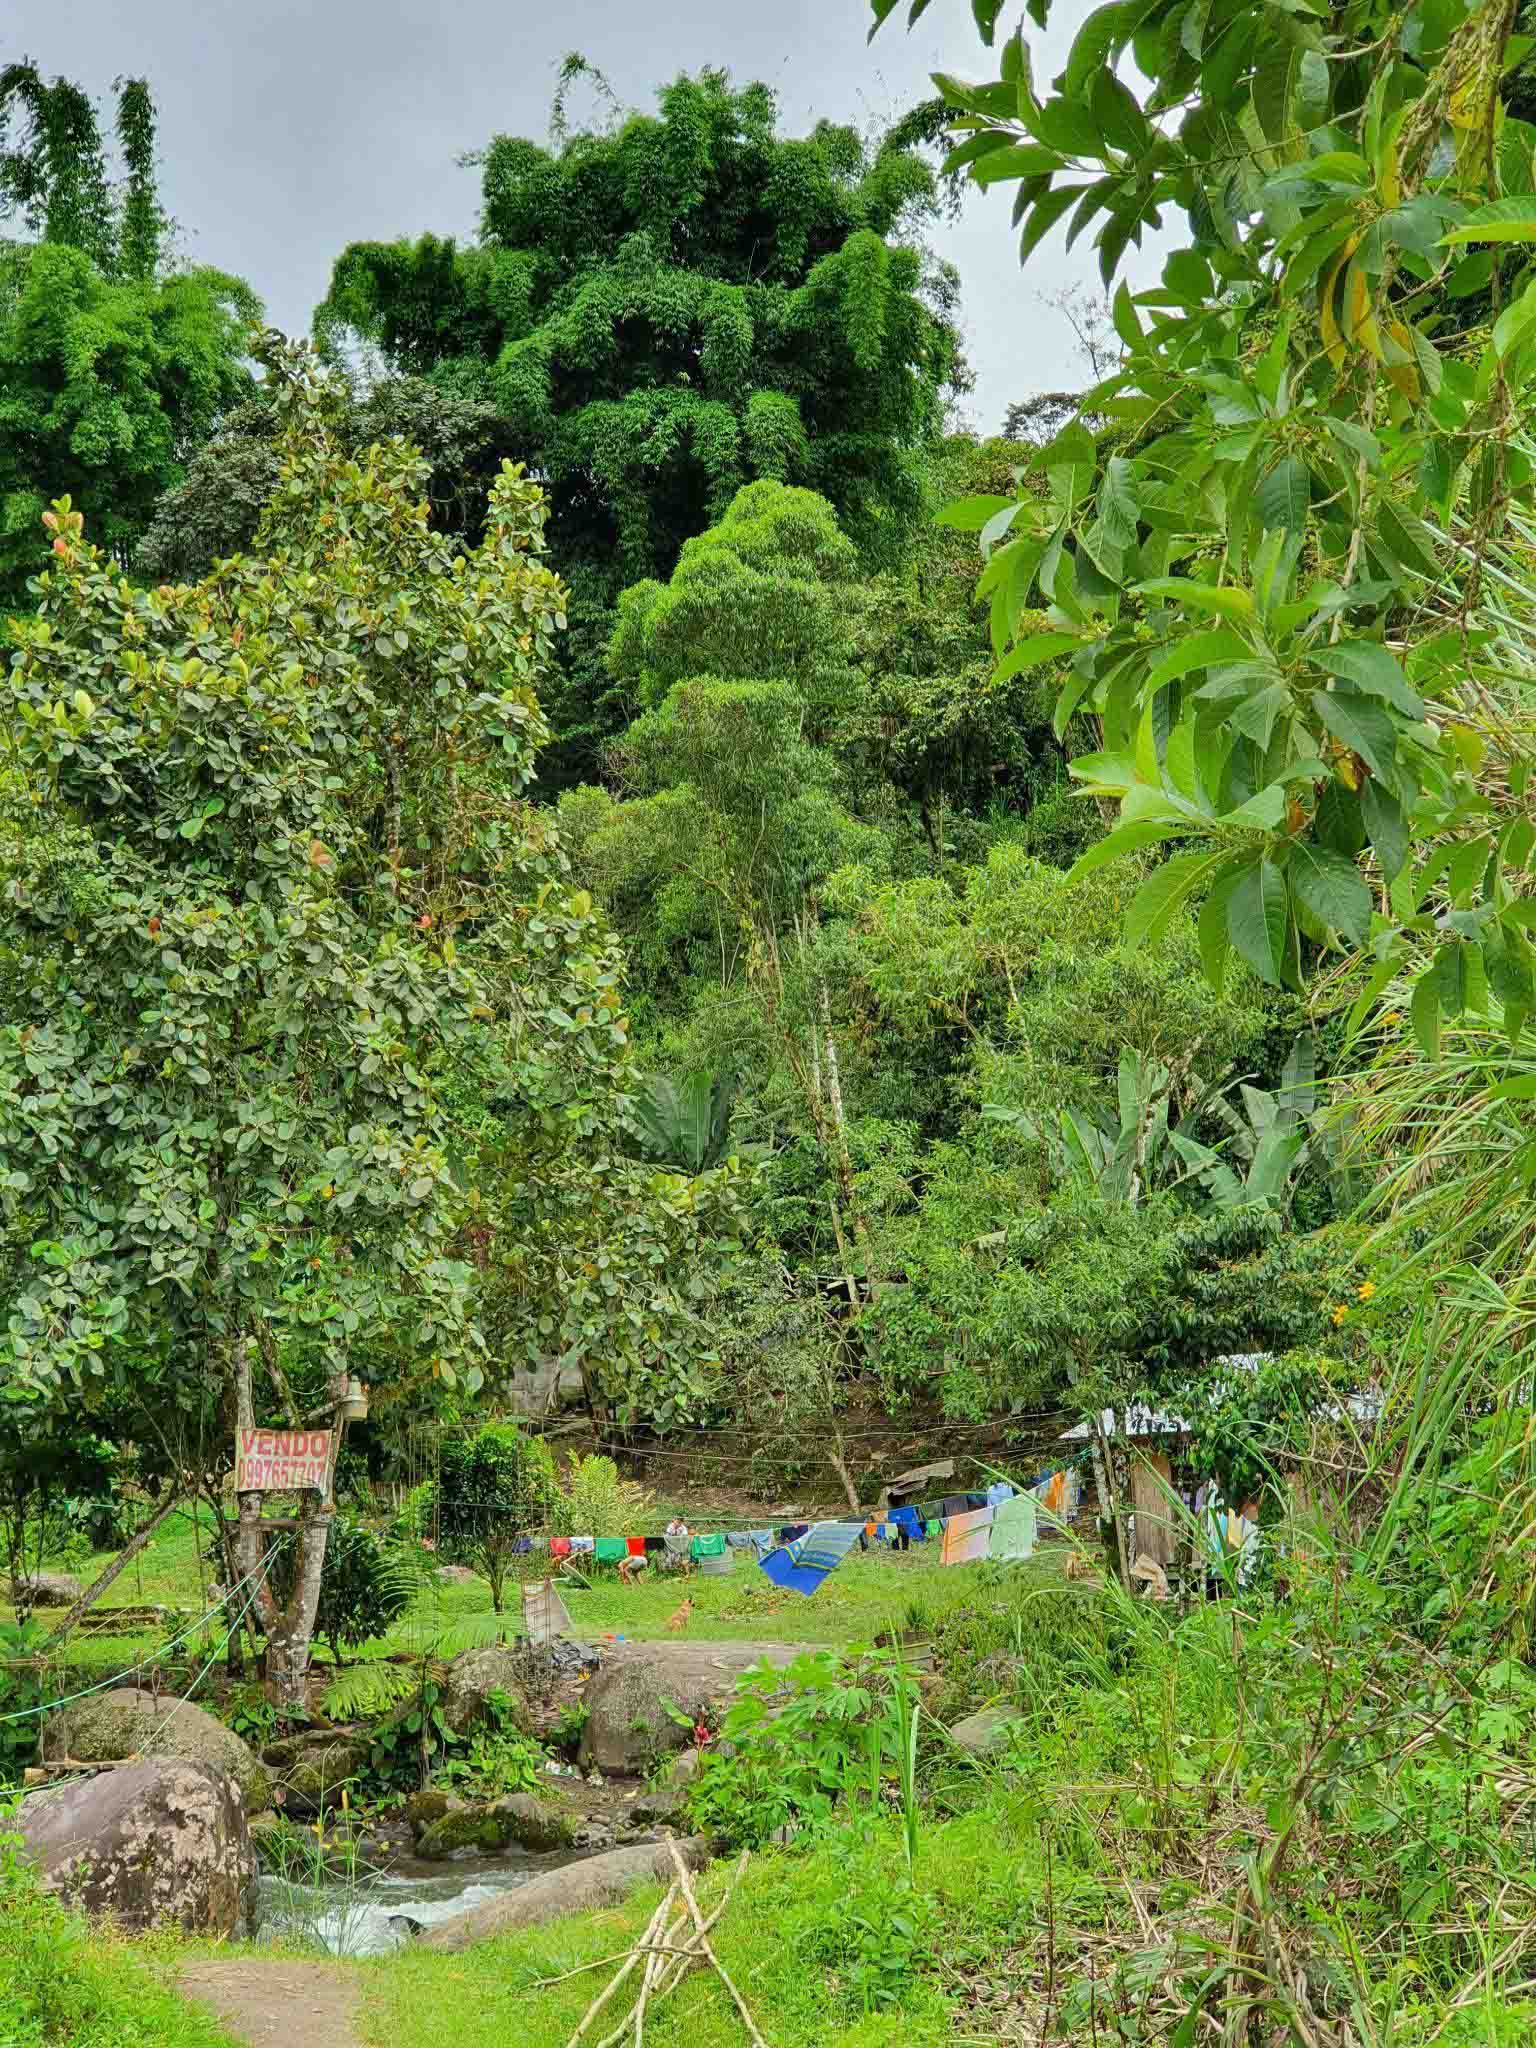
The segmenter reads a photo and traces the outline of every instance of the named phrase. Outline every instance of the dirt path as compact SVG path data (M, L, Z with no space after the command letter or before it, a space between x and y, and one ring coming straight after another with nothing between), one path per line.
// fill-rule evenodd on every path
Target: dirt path
M237 2038L255 2048L365 2048L355 2024L360 2002L355 1973L344 1965L316 1962L232 1960L209 1960L189 1965L178 1974L184 1995L212 2009Z

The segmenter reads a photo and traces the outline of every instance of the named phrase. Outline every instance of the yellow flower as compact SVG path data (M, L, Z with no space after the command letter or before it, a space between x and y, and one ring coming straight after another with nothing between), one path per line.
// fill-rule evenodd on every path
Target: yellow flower
M1348 1306L1342 1304L1335 1306L1332 1312L1332 1321L1335 1326L1342 1324L1348 1313Z
M1369 1301L1376 1291L1376 1284L1370 1280L1365 1280L1357 1289L1358 1298L1363 1301Z

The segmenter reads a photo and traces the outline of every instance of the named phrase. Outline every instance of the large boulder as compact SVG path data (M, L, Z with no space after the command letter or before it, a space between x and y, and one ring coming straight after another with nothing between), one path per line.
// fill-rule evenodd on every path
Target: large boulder
M523 1688L523 1663L520 1651L512 1646L491 1645L463 1651L448 1666L440 1708L445 1720L454 1733L464 1735L487 1718L487 1698L492 1692L503 1694L511 1703L513 1724L523 1733L530 1733L532 1725Z
M617 1849L545 1873L470 1910L441 1922L419 1937L420 1947L459 1951L478 1941L573 1914L595 1911L616 1904L634 1890L658 1880L669 1883L675 1874L670 1844L658 1843ZM700 1870L710 1859L710 1843L701 1837L687 1837L675 1845L690 1871Z
M692 1721L732 1697L738 1676L765 1661L781 1669L804 1653L804 1646L759 1642L711 1643L657 1642L620 1645L605 1662L584 1693L588 1711L580 1752L581 1765L609 1774L644 1775L662 1756L690 1745L691 1733L673 1718L674 1707Z
M562 1806L528 1793L511 1794L484 1805L455 1805L421 1831L416 1852L425 1860L445 1860L466 1852L497 1852L514 1846L539 1854L576 1847L577 1823Z
M78 1778L25 1798L12 1823L22 1838L21 1856L35 1867L43 1885L69 1903L134 1933L167 1926L223 1938L244 1931L248 1892L257 1867L242 1794L232 1773L218 1764L173 1758L149 1760Z
M11 1580L8 1590L13 1605L20 1605L29 1601L31 1606L39 1608L70 1607L81 1598L84 1590L80 1581L72 1575L61 1572L40 1571L20 1581Z
M311 1729L271 1744L261 1754L270 1771L281 1803L288 1812L315 1815L338 1802L344 1785L354 1784L368 1768L372 1751L371 1738L356 1729Z
M45 1722L42 1739L44 1759L113 1762L141 1757L182 1758L218 1765L231 1773L242 1792L247 1813L259 1812L272 1803L268 1772L248 1745L210 1713L188 1702L127 1686L75 1700Z

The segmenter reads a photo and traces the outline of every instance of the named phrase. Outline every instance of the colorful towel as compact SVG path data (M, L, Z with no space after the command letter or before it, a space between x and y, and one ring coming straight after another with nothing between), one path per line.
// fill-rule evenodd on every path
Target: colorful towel
M994 1560L1011 1563L1024 1561L1031 1555L1035 1544L1037 1515L1035 1501L1030 1495L1016 1495L995 1506L987 1555Z
M986 1495L986 1504L996 1507L1013 1498L1015 1490L1011 1485L1005 1482L997 1482L988 1488Z
M892 1511L890 1519L898 1531L913 1541L926 1541L926 1533L925 1526L915 1507L903 1507Z
M551 1555L555 1557L564 1557L570 1555L572 1547L571 1539L564 1537L551 1538L549 1547Z
M930 1540L941 1540L943 1528L942 1520L936 1516L925 1521L925 1535Z
M777 1546L760 1560L759 1567L775 1585L797 1591L808 1596L816 1591L826 1576L824 1571L797 1565L792 1546Z
M723 1556L726 1550L726 1538L722 1533L713 1532L693 1536L691 1544L691 1557L696 1561L708 1558L717 1558Z
M628 1556L644 1556L647 1546L647 1539L640 1536L632 1536L626 1539Z
M944 1525L941 1556L941 1564L947 1566L978 1561L986 1557L990 1538L990 1528L994 1510L983 1508L948 1517Z
M590 1535L580 1535L570 1538L571 1547L573 1554L593 1554L595 1545L595 1538Z
M807 1597L815 1592L830 1572L838 1566L857 1542L863 1526L860 1521L811 1524L803 1536L788 1545L777 1548L760 1561L760 1567L774 1584L800 1592Z
M626 1538L595 1538L594 1556L597 1562L613 1563L625 1559L629 1554L629 1546Z

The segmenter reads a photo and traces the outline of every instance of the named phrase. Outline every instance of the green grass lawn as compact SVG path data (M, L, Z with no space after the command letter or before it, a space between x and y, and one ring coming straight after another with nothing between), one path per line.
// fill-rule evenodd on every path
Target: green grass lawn
M923 1628L975 1594L976 1574L971 1568L939 1568L936 1547L919 1546L904 1554L882 1549L850 1555L811 1598L773 1586L746 1553L736 1553L730 1575L714 1579L695 1571L685 1579L653 1569L627 1587L609 1570L593 1571L589 1588L559 1573L555 1577L578 1637L601 1644L608 1638L649 1639L667 1635L667 1622L685 1597L692 1603L685 1633L694 1640L769 1640L829 1644L866 1640L888 1628ZM158 1662L179 1677L200 1671L223 1638L228 1623L216 1616L174 1649L165 1646L210 1607L213 1575L198 1559L211 1539L211 1516L203 1508L196 1530L190 1513L171 1518L107 1594L102 1607L151 1603L184 1611L187 1620L166 1627L75 1638L52 1677L55 1693ZM431 1583L387 1636L362 1647L364 1657L419 1650L431 1638L491 1609L489 1588L478 1581L465 1585ZM1049 1577L1059 1569L1060 1549L1047 1547L1026 1570ZM111 1560L108 1552L73 1565L86 1583ZM504 1602L514 1622L520 1611L520 1584L508 1582ZM317 1662L329 1654L317 1644Z
M986 1974L1014 1941L1032 1935L1042 1918L1046 1882L1037 1827L1003 1803L924 1830L914 1875L920 1918L914 1952L895 1925L908 1907L899 1832L888 1822L872 1821L863 1832L843 1828L808 1852L756 1856L713 1937L719 1955L773 2048L934 2048L1004 2038L991 2009L1007 1993ZM365 2035L379 2048L538 2048L566 2042L615 1967L612 1963L548 1986L540 1982L622 1952L644 1929L663 1889L654 1885L617 1909L492 1940L454 1956L416 1948L363 1968ZM712 1972L698 1971L646 2022L646 2048L726 2048L748 2039L725 1990ZM725 1861L696 1881L702 1907L718 1899L731 1865ZM591 2038L606 2033L631 2003L628 1986ZM1079 1875L1054 1871L1059 1896L1079 1884Z

